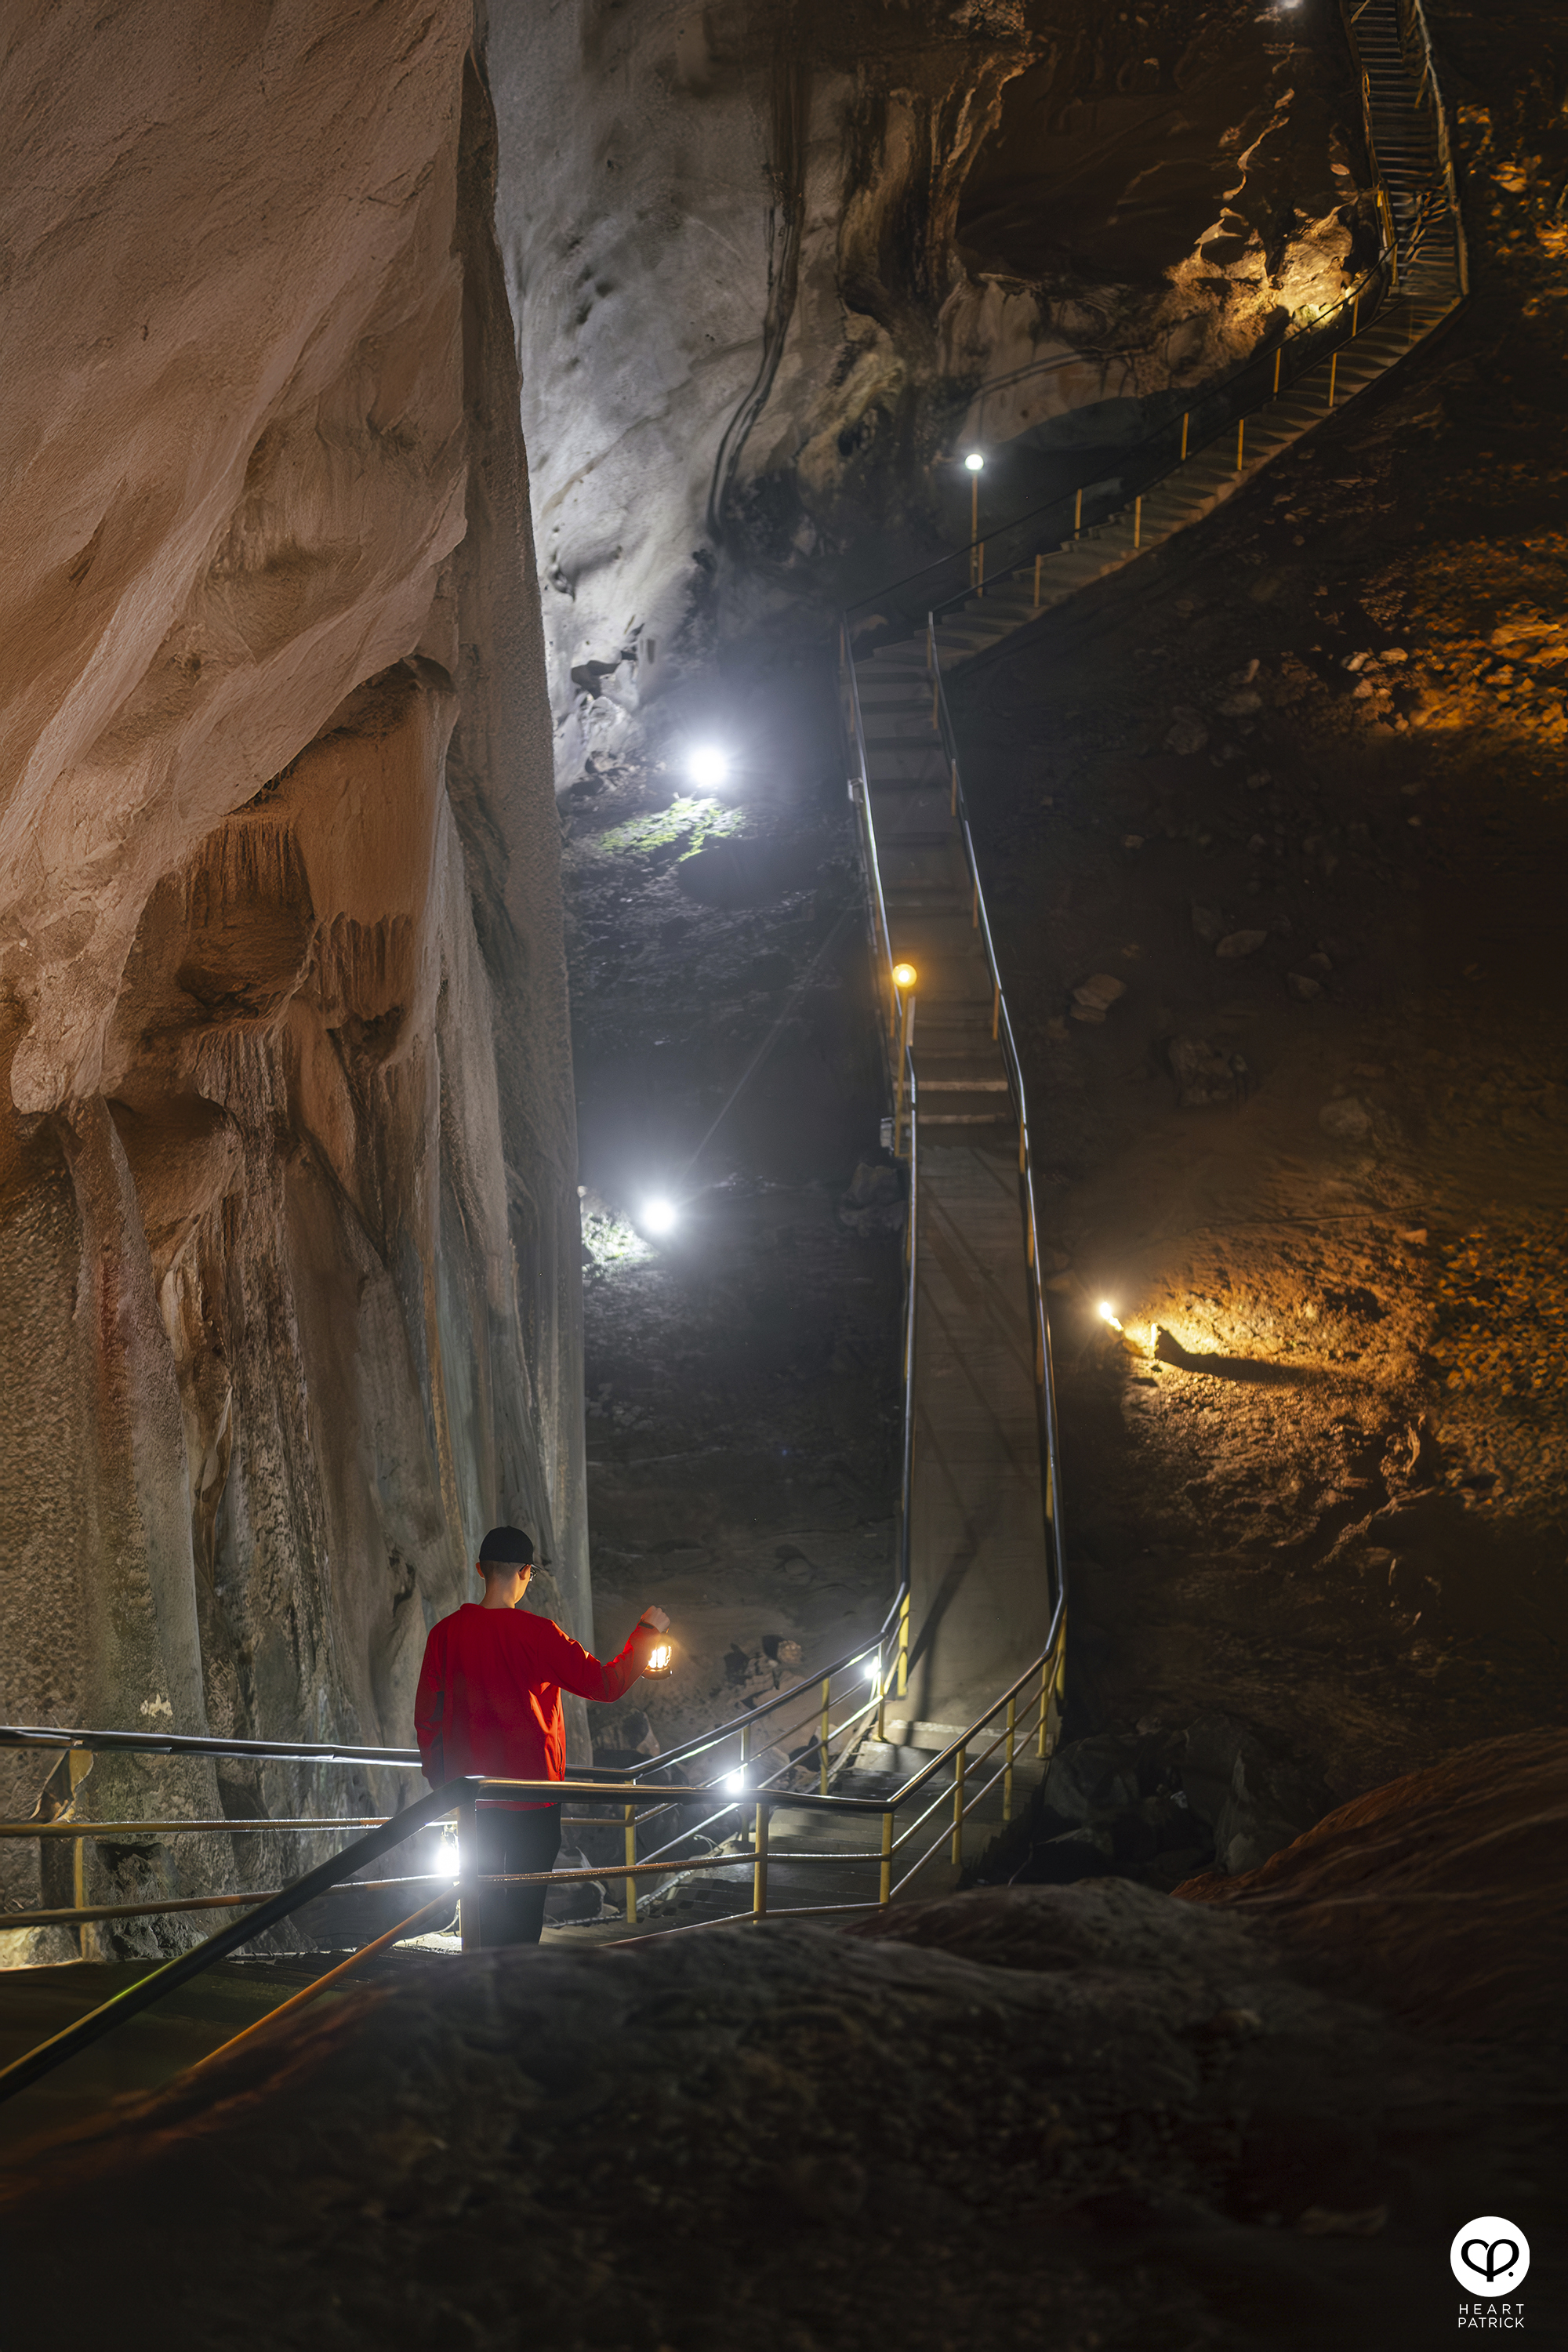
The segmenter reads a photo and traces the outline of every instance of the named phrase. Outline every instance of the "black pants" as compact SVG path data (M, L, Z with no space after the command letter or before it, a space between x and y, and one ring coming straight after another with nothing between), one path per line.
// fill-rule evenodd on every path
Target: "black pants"
M522 1873L550 1871L560 1849L561 1805L557 1804L524 1810L481 1804L477 1809L479 1867L481 1873ZM544 1885L484 1888L480 1900L481 1940L484 1947L538 1943L541 1937L547 1889Z

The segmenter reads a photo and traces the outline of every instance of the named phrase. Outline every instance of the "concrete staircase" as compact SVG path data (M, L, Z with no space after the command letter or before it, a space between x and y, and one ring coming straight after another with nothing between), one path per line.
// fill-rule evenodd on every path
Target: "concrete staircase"
M1263 408L1229 425L1119 515L1023 564L938 615L937 654L944 673L997 646L1030 621L1206 517L1332 412L1381 378L1457 306L1464 295L1462 231L1450 205L1440 150L1440 122L1424 61L1411 58L1401 37L1398 0L1368 0L1356 19L1353 37L1367 75L1376 161L1394 226L1397 268L1394 288L1367 326Z
M1280 453L1387 373L1464 298L1463 232L1450 205L1436 89L1417 0L1365 0L1354 22L1367 79L1368 120L1394 245L1393 289L1362 328L1360 299L1352 303L1352 335L1260 408L1235 421L1109 520L1037 554L939 615L931 632L861 651L846 637L859 716L872 898L879 872L889 958L917 967L913 1034L919 1199L910 1569L913 1636L908 1721L889 1732L900 1743L972 1714L971 1698L1045 1647L1050 1618L1047 1560L1061 1538L1051 1447L1048 1334L1032 1293L1032 1173L1020 1071L1009 1087L1006 1013L994 975L942 676L999 646L1043 613L1205 518Z

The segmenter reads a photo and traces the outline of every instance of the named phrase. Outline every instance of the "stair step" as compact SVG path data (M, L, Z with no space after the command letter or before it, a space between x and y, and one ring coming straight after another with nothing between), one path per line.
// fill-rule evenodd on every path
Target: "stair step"
M1006 1111L982 1112L956 1114L917 1112L920 1127L962 1127L996 1124L1004 1118L1011 1120L1011 1108Z

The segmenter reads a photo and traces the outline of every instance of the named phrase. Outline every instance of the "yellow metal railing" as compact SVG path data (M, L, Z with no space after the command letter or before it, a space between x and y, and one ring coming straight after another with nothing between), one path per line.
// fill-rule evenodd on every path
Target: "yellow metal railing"
M163 1916L198 1909L246 1911L0 2072L0 2101L16 2094L173 1990L324 1895L437 1888L404 1918L283 2006L289 2011L458 1901L464 1950L482 1948L481 1888L487 1886L625 1881L629 1921L636 1924L637 1879L683 1877L752 1862L751 1907L700 1925L756 1923L771 1916L875 1908L890 1903L946 1845L955 1864L962 1864L964 1823L1000 1781L1005 1822L1011 1817L1020 1740L1048 1753L1059 1704L1063 1645L1059 1617L1050 1646L955 1740L887 1797L824 1792L821 1758L808 1772L794 1758L724 1803L710 1821L732 1811L750 1822L751 1844L703 1855L636 1853L636 1816L702 1806L721 1783L674 1784L622 1775L550 1781L478 1777L456 1782L369 1826L369 1832L285 1888L0 1915L10 1927ZM529 1874L495 1874L479 1870L476 1807L502 1798L612 1803L632 1824L625 1863ZM787 1849L779 1861L874 1870L877 1892L843 1904L811 1904L777 1913L770 1895L773 1815L783 1810L867 1818L879 1824L874 1847L816 1853ZM755 1712L764 1717L805 1696L814 1713L820 1750L839 1738L847 1761L857 1729L880 1712L887 1633L858 1656L877 1658L869 1696L831 1723L833 1671L805 1681ZM458 1831L458 1870L374 1880L348 1876L420 1832L455 1821ZM214 1824L187 1819L164 1822L3 1824L14 1836L175 1834L210 1832ZM100 1737L120 1748L168 1753L168 1742L73 1732L55 1735L84 1752ZM225 1828L363 1829L363 1820L327 1816L295 1822L224 1823ZM951 1811L951 1822L896 1880L894 1867L934 1816ZM688 1745L688 1755L739 1736L749 1749L751 1725L742 1723ZM900 1831L900 1817L951 1765L952 1776ZM241 1744L190 1740L181 1746L222 1755ZM819 1780L816 1789L781 1786L792 1773ZM0 1743L30 1744L34 1735L0 1733ZM1001 1752L1002 1761L976 1786L974 1775ZM563 1823L586 1827L600 1815L573 1815ZM668 1757L650 1759L647 1771L670 1769ZM684 1843L699 1832L684 1828L669 1845ZM1001 1728L971 1755L1000 1716ZM374 1751L383 1762L403 1751ZM270 1743L274 1757L292 1752Z

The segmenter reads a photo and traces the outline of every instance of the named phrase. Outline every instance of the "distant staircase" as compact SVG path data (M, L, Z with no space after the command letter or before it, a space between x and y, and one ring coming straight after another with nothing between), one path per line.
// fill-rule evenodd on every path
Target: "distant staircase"
M1048 1329L1040 1284L1034 1169L1025 1087L985 910L943 675L999 646L1044 613L1209 514L1271 459L1384 373L1466 298L1468 278L1447 130L1420 0L1347 0L1346 21L1363 67L1363 109L1385 241L1376 267L1323 319L1316 317L1129 455L1128 478L1146 485L1121 511L1083 518L1086 492L1050 510L1005 524L967 551L972 587L928 604L924 629L890 639L924 574L886 589L843 628L842 682L890 1071L900 1108L891 1131L909 1164L912 1244L902 1549L909 1623L908 1702L887 1732L897 1745L938 1747L1013 1662L1046 1651L1059 1686L1068 1599ZM1192 415L1201 415L1207 438L1189 451Z
M1457 308L1468 291L1468 266L1444 117L1419 0L1365 0L1349 14L1351 35L1363 67L1366 130L1391 241L1388 291L1376 285L1346 297L1350 338L1259 405L1237 416L1122 509L1040 551L936 607L936 648L941 668L950 670L997 646L1047 610L1199 521L1335 409L1380 378ZM1017 534L1014 524L976 543L974 568L984 575L987 546Z

